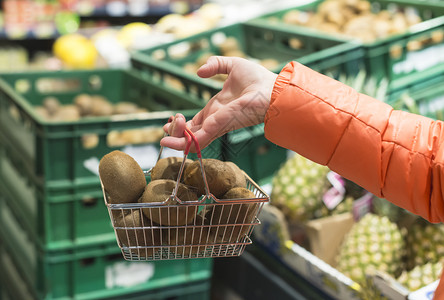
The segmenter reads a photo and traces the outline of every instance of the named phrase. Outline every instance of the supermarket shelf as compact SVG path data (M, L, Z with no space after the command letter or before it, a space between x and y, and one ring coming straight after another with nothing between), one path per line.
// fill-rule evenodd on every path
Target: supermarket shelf
M217 283L225 286L231 289L243 300L258 300L267 299L294 300L323 299L328 300L332 298L316 288L300 276L287 268L280 262L271 256L254 243L247 248L247 250L242 256L234 258L227 258L214 260L213 285Z

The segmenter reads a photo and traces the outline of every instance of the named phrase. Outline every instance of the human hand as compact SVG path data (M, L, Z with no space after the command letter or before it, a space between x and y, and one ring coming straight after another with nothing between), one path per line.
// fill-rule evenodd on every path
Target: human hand
M258 64L252 62L242 58L232 57L213 56L208 59L207 63L200 67L197 73L199 77L208 78L218 74L228 74L228 77L223 86L222 90L214 96L200 112L196 114L192 120L186 122L185 118L182 114L177 114L172 122L165 125L164 129L170 136L164 137L160 143L163 146L178 150L184 150L186 143L183 133L186 125L195 135L201 148L204 148L217 138L230 131L241 128L259 124L263 122L269 105L272 91L277 75Z

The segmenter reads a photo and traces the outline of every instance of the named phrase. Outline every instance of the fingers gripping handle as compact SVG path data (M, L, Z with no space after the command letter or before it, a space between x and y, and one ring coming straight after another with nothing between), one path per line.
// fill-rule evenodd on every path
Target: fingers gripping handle
M192 144L194 143L195 148L197 156L199 160L199 164L205 188L205 196L200 202L205 201L206 199L211 197L205 172L203 164L201 150L197 139L194 134L189 128L185 126L184 135L186 139L186 145L184 151L184 158L181 165L176 183L175 188L171 197L175 198L179 203L183 202L177 197L177 193L179 185L183 172L186 160L191 148ZM168 121L169 123L174 122L174 117L170 117ZM196 201L189 201L187 203L193 203Z

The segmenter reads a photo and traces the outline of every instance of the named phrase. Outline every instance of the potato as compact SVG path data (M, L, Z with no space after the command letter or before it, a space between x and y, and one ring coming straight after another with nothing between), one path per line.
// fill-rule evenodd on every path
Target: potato
M248 58L247 57L247 55L241 50L229 50L231 51L227 51L223 53L223 56L234 57Z
M220 243L233 243L241 241L251 228L251 223L254 221L259 203L246 203L244 204L233 204L215 205L210 215L207 215L207 219L209 216L213 225L226 224L243 224L245 225L231 226L220 226L215 234L217 235L217 241ZM221 199L252 199L256 198L254 193L243 187L237 187L229 190Z
M210 192L216 197L219 198L223 196L227 191L234 187L241 185L245 186L245 180L242 182L240 169L232 163L226 163L222 161L214 159L203 159L203 163L207 181ZM199 161L195 161L185 168L183 183L187 185L196 187L199 195L205 195L205 186L202 177Z
M271 59L272 58L268 59L264 59L260 61L260 64L266 68L266 69L270 70L274 70L279 66L279 62L275 59Z
M138 111L138 105L134 103L130 102L120 102L115 105L114 106L113 110L113 114L128 114L137 113Z
M185 64L183 68L185 72L192 74L196 74L197 71L199 67L197 64L198 63L189 63Z
M46 97L43 101L42 105L45 107L49 114L50 115L54 115L59 109L61 105L58 99L54 97Z
M205 64L210 57L216 54L212 53L213 52L206 52L202 54L201 54L197 60L196 62L197 66L198 67L199 67Z
M219 44L219 49L222 55L226 55L227 52L235 51L239 51L241 49L238 42L236 38L232 37L228 37L223 42Z
M114 220L114 226L121 246L132 247L140 247L161 245L162 240L161 229L153 229L147 228L143 229L143 227L156 226L160 226L152 222L141 213L139 209L133 209L132 211L124 216L119 214ZM148 248L142 249L130 249L132 254L142 257L151 256L161 248ZM117 210L116 213L121 212ZM138 227L136 228L130 228L132 227Z
M174 199L169 199L176 184L176 181L167 179L160 179L152 181L148 184L139 200L140 203L147 203L164 202L166 199L168 204L163 207L143 208L143 212L147 218L159 224L175 226L189 224L196 217L197 211L197 206L193 205L188 206L185 204L180 204ZM182 184L179 184L177 196L181 201L195 201L199 199L192 189ZM180 205L183 207L169 207L175 205Z
M95 95L96 96L92 96L92 99L91 114L95 116L107 116L112 115L113 111L113 105L105 98L103 96Z
M123 139L125 144L139 144L143 143L144 139L144 135L141 129L136 129L138 128L134 129L131 129L122 131L120 134L120 138Z
M80 113L78 109L75 105L62 105L64 106L60 106L57 110L52 116L51 120L54 121L76 121L80 119Z
M98 146L99 142L99 136L96 134L86 134L81 137L82 145L84 149L92 149Z
M108 201L111 203L128 203L137 202L139 197L141 196L144 191L146 184L145 174L136 161L130 156L120 151L116 150L107 154L100 160L99 167L99 175L106 193L108 194Z
M48 110L43 106L35 106L34 108L36 113L41 117L46 120L50 118L50 116Z
M158 161L151 171L151 180L164 179L170 179L176 181L178 176L181 165L183 161L183 157L166 157L168 158L163 158ZM193 162L192 160L188 159L185 162L184 171L187 166ZM181 178L183 180L183 174Z
M74 103L79 109L81 115L83 116L90 115L92 110L92 105L93 101L91 96L87 94L80 94L74 98Z

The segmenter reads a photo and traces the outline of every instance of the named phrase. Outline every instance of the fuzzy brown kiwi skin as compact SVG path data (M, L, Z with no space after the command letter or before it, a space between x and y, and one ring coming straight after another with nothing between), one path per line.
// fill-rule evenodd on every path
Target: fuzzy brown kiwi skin
M158 161L151 171L151 180L166 179L177 180L178 175L181 165L183 161L183 157L166 157L168 158L163 158ZM192 160L186 159L185 163L184 170L186 169L188 165L192 163ZM183 182L183 174L181 180Z
M133 209L129 214L116 216L114 220L114 225L116 227L116 233L122 246L131 247L157 246L157 245L161 246L162 238L161 234L164 234L161 229L151 229L147 228L143 229L141 227L160 226L152 222L141 213L139 209ZM131 248L130 251L135 255L143 257L152 255L161 248L138 248L140 249ZM130 227L136 227L141 229L135 229Z
M169 235L168 242L170 246L179 246L170 249L176 253L176 254L188 256L190 255L197 254L202 251L206 251L206 246L197 246L200 245L205 245L213 243L215 239L215 237L209 227L198 227L205 224L204 219L201 215L197 215L193 222L185 228L174 228L170 229Z
M207 181L210 192L217 198L222 197L226 192L232 188L240 185L245 186L245 178L243 178L238 174L242 174L239 168L235 168L231 165L216 159L203 159L203 163ZM205 194L205 186L202 177L199 161L195 161L186 168L184 175L184 184L196 187L200 195Z
M218 205L214 206L212 213L212 220L213 224L251 224L254 220L258 203L246 203L244 204ZM219 227L216 233L218 242L223 243L235 243L244 237L248 232L251 226L247 225L239 225L237 226L231 226ZM254 193L243 187L236 187L229 190L221 199L252 199L256 198Z
M146 185L146 181L144 172L135 160L130 156L120 151L116 150L105 155L101 160L99 164L99 174L104 188L109 197L109 202L114 204L117 203L128 203L137 202L139 197L142 195Z
M143 212L147 218L151 219L152 221L162 225L179 226L189 224L196 217L197 211L197 206L193 205L184 205L181 207L168 207L171 205L178 205L179 203L174 199L169 199L176 184L176 180L164 179L159 179L150 182L146 187L142 195L138 201L141 203L148 203L163 202L167 200L167 205L164 207L143 208ZM192 189L182 184L179 184L177 193L177 197L182 201L197 201L198 197Z

